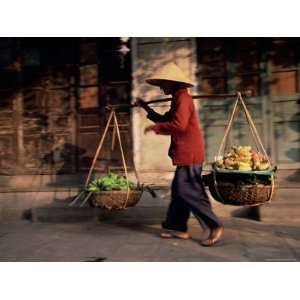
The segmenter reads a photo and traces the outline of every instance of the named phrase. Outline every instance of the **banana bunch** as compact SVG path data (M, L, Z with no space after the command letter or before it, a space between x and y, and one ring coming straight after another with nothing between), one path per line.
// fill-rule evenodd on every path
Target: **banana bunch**
M236 170L244 171L261 170L265 170L269 168L270 164L267 158L263 155L254 150L253 150L251 146L233 146L230 151L225 154L224 157L219 157L216 161L216 166L220 168Z

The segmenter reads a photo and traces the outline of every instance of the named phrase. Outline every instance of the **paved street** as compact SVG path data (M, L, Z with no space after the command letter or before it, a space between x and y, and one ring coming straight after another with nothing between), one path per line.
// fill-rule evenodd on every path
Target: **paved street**
M262 207L260 214L261 221L257 221L253 215L246 218L243 209L230 206L225 206L212 200L214 209L224 222L225 226L224 245L212 248L202 247L199 242L207 237L207 232L204 232L194 218L190 218L189 231L192 238L188 240L168 239L159 238L160 224L164 217L170 198L170 193L168 189L159 189L157 198L153 198L146 192L136 207L121 211L104 213L93 208L69 208L63 197L56 201L32 210L31 219L2 218L0 225L0 261L74 261L78 262L93 261L228 261L300 261L300 212L298 199L299 189L283 189L279 190L275 201ZM9 208L10 198L3 202ZM7 210L2 209L2 216L7 215Z
M186 241L175 239L160 239L158 235L159 229L158 220L149 218L143 220L126 217L122 219L98 222L66 223L62 224L48 223L34 223L25 220L12 223L1 224L0 231L0 261L77 261L81 262L88 261L226 261L300 261L300 244L299 223L282 224L262 223L254 221L235 218L228 218L224 220L226 228L224 245L212 248L207 248L200 246L199 241L205 237L205 233L201 230L193 218L190 223L190 232L192 239Z

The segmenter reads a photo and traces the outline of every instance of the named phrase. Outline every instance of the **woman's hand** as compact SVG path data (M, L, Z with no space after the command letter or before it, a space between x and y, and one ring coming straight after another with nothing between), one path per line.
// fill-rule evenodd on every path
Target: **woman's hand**
M154 131L154 127L152 124L151 126L147 126L144 130L144 134L146 134L151 131Z
M148 107L149 108L148 104L143 100L139 98L138 97L135 103L136 105L145 109L146 111Z

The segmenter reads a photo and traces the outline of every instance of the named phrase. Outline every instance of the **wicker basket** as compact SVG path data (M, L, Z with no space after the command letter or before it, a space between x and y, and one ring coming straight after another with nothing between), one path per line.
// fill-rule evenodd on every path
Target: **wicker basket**
M127 197L127 191L105 191L97 192L93 193L92 197L91 198L91 204L96 207L99 207L111 210L114 209L124 209L128 207L135 206L139 201L142 195L143 191L141 190L131 190L129 191L128 200Z
M247 205L251 206L264 204L271 201L274 196L276 188L272 188L272 185L264 185L260 184L254 185L246 185L236 186L232 184L219 182L216 186L211 184L209 187L210 191L214 199L224 204L231 205L245 206Z
M207 181L209 188L211 194L214 199L221 203L229 205L246 206L246 205L251 206L260 205L269 202L274 198L277 187L275 183L274 174L271 175L271 184L246 184L236 185L232 183L224 182L217 180L216 173L218 172L213 171L209 177Z
M142 195L143 191L143 185L140 185L138 175L134 163L133 164L133 168L135 175L137 179L137 186L129 191L118 191L116 190L110 191L90 192L86 199L88 199L90 204L95 207L99 207L111 210L114 209L124 209L136 205L140 199ZM95 167L96 163L99 158L100 152L102 148L104 140L107 134L109 127L113 124L111 151L113 151L115 146L115 138L118 141L120 149L121 155L125 176L127 181L127 185L130 186L130 183L128 177L127 166L124 152L122 144L120 131L116 112L114 107L110 107L111 112L110 113L103 134L101 138L97 149L85 183L85 188L87 188L91 178L92 173Z

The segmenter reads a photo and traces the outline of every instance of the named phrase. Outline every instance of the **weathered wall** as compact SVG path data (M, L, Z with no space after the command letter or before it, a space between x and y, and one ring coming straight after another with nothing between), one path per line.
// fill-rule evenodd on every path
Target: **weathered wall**
M0 188L3 182L7 184L20 180L16 177L27 175L24 181L24 189L32 184L30 180L35 180L33 176L67 174L74 174L87 172L91 165L109 114L105 107L109 104L127 104L130 100L131 82L131 60L130 55L121 57L117 50L120 43L119 38L72 38L68 39L52 38L0 38ZM108 132L108 136L104 142L101 154L95 166L97 170L104 171L109 167L119 169L122 165L119 148L111 149L112 126ZM129 110L117 111L121 135L128 166L132 167L132 147Z
M190 38L132 38L133 82L133 90L132 94L133 102L137 96L148 101L148 100L165 97L159 88L146 84L145 79L150 76L162 66L170 62L175 62L191 79L195 81L195 70L196 66L195 47L194 39ZM134 158L137 169L142 172L173 171L171 160L168 158L167 153L171 137L158 135L151 133L144 135L143 131L146 126L152 123L146 118L146 114L144 110L140 108L135 108L132 114L132 119L134 143ZM152 107L158 112L163 113L169 109L168 104L158 104Z

